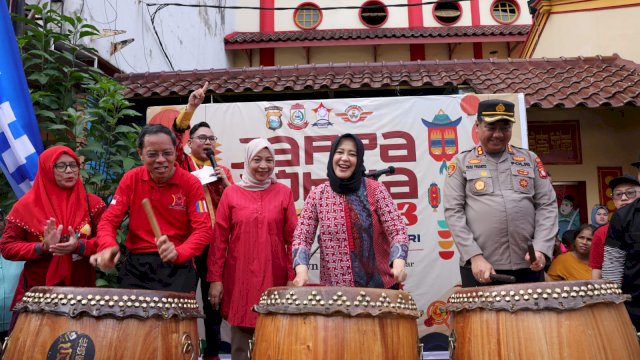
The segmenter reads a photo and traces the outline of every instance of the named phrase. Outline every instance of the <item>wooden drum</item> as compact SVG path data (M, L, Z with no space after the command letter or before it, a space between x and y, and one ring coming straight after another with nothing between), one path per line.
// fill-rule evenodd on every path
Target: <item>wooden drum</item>
M418 337L416 320L420 315L415 302L409 293L402 291L362 288L330 287L278 287L269 289L261 296L260 303L253 308L259 313L252 352L252 359L259 360L275 359L284 360L317 359L347 360L374 359L414 360L418 358Z
M602 280L594 281L575 281L519 284L489 287L467 288L458 291L449 298L446 308L452 315L450 346L451 357L456 360L473 359L533 359L537 360L554 359L640 359L640 347L633 327L623 303L630 296L624 295L616 284Z
M8 342L4 359L97 359L197 359L199 354L198 343L197 318L202 316L195 299L195 294L144 290L58 287L33 287L14 309L21 313Z

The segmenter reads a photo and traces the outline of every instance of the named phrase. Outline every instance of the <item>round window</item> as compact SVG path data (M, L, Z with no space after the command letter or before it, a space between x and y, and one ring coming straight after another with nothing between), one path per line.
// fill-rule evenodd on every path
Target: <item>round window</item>
M436 2L433 8L433 15L437 22L443 25L452 25L459 21L462 13L462 10L460 6L457 1L453 2L447 0Z
M502 24L510 24L516 21L519 15L519 9L516 3L510 0L498 0L493 3L492 9L492 15L494 19L498 22Z
M322 13L320 9L316 4L310 3L303 3L297 7L294 13L294 21L296 25L301 29L315 29L321 23L322 19Z
M363 4L360 9L360 19L362 23L369 27L380 27L387 21L388 17L388 9L382 2L378 1L368 1Z

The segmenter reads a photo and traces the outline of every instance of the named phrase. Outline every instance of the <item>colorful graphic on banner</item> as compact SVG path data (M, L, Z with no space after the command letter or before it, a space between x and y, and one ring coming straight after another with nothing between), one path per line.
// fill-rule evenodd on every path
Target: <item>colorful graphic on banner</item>
M439 248L442 249L438 253L441 259L446 260L450 260L454 257L455 253L454 248L454 243L451 232L449 231L448 226L445 220L437 220L438 229L437 234L439 238L438 243Z
M338 134L355 133L361 138L365 147L365 165L368 170L377 170L395 166L395 174L381 176L379 181L387 187L405 222L410 241L409 257L407 263L408 279L404 286L416 300L423 312L436 300L447 301L439 297L459 282L458 254L441 208L446 195L442 191L448 172L453 173L468 164L456 164L452 160L456 153L475 147L472 135L475 119L462 109L461 102L466 96L445 96L340 99L304 100L269 102L216 104L202 104L193 117L191 122L208 121L220 142L220 163L231 168L235 182L239 181L243 169L245 146L252 139L262 137L271 141L276 153L276 168L274 174L279 182L291 187L296 208L300 210L310 189L326 181L327 166L331 142ZM498 98L514 102L518 121L513 128L512 142L519 147L522 143L520 130L525 110L518 107L524 103L524 97L514 94L476 95L481 100ZM431 313L426 313L417 323L421 337L434 332L447 332L444 324L434 325L442 320L434 307ZM319 282L319 251L311 258L310 283ZM268 111L274 126L256 126L256 119L264 119ZM148 109L148 119L167 107ZM357 122L345 121L341 115L350 113ZM423 325L429 315L434 326L430 327ZM278 121L285 122L288 126L278 126ZM467 100L470 110L475 102ZM301 127L306 123L312 124L300 129L289 125ZM429 113L429 121L422 119Z
M428 139L429 153L434 160L438 162L442 162L440 168L440 174L446 173L448 167L446 162L451 160L458 152L458 142L457 127L462 120L461 116L452 121L448 114L441 108L436 114L431 122L422 118L422 122L428 129Z
M441 202L441 194L439 186L434 182L429 186L428 194L429 196L429 203L433 210L433 212L436 212Z

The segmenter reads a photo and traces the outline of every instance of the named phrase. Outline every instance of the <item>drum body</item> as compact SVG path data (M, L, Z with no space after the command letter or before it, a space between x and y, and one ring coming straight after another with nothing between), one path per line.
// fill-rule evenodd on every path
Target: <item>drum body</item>
M33 287L15 308L20 314L6 348L4 359L87 359L197 359L199 354L198 343L197 318L202 316L193 294L144 290L56 287Z
M416 320L420 314L410 294L402 291L374 289L328 287L278 287L267 290L262 296L260 303L253 308L259 313L251 359L259 360L276 359L282 360L317 359L347 360L376 359L414 360L418 358L418 337Z
M448 301L447 310L452 313L450 344L451 358L456 360L473 359L533 359L537 360L554 359L640 359L640 348L637 337L623 303L626 299L617 285L603 281L571 281L562 282L534 283L463 289L453 294Z

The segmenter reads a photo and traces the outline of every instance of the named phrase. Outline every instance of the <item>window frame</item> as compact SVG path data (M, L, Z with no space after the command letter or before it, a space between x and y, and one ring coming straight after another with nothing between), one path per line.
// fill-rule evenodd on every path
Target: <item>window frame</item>
M368 0L361 4L358 12L358 16L361 23L365 26L369 28L379 28L385 25L389 18L389 11L387 5L383 2L379 0ZM370 6L373 5L377 5L382 6L386 15L384 20L380 24L376 25L369 24L365 22L362 16L363 8L366 6Z
M323 13L320 7L316 4L312 2L303 2L297 6L293 14L293 19L294 23L299 29L304 30L311 30L315 29L322 23L323 17ZM297 16L301 10L306 10L305 7L307 8L311 7L318 11L318 21L312 26L307 27L302 25L298 20Z
M463 9L459 2L453 2L443 1L439 0L437 3L433 4L432 9L432 16L437 23L443 26L452 26L456 24L462 19L463 13ZM460 13L457 19L454 21L450 23L444 22L439 19L435 14L436 10L436 6L439 4L444 4L446 3L455 5Z
M500 24L505 25L510 25L516 22L519 18L521 14L521 10L519 5L517 1L509 0L494 0L491 5L489 9L491 15L494 20ZM516 15L511 21L507 21L501 20L496 17L494 13L494 8L497 4L503 2L505 2L510 4L514 6L516 11Z

